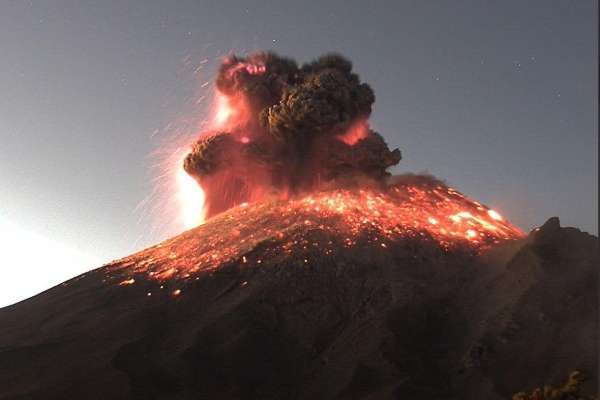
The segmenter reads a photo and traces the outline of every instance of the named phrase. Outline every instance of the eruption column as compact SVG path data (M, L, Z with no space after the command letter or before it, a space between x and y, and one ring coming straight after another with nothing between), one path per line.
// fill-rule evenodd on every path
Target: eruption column
M204 214L209 218L238 204L257 201L267 195L284 197L334 187L362 186L367 182L381 185L389 175L387 169L400 161L400 150L390 150L381 136L369 128L368 120L374 100L373 90L352 71L352 64L343 57L333 54L323 56L312 62L299 66L293 60L281 57L273 53L257 53L244 58L231 56L223 60L216 81L216 95L212 129L202 133L183 162L184 169L204 189Z

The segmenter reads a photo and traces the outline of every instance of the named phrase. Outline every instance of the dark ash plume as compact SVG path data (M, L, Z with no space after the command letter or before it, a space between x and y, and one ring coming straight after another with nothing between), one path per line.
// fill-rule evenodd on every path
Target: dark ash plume
M390 150L381 136L369 128L368 123L375 97L369 85L361 82L359 76L352 72L352 63L340 55L331 54L299 67L295 61L272 53L258 53L245 57L229 56L221 64L216 81L217 92L225 98L232 114L215 131L203 134L184 160L184 170L197 180L205 191L208 217L242 202L252 201L263 195L274 191L288 193L317 189L323 185L350 185L354 182L365 181L383 182L389 175L387 169L400 161L401 155L398 149Z

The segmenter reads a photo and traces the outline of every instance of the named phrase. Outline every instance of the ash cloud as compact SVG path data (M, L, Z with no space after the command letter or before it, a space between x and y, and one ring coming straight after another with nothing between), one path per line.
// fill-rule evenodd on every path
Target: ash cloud
M206 211L208 217L243 202L252 201L271 192L291 194L325 187L354 185L366 182L383 183L390 174L386 170L400 161L401 155L398 149L390 150L381 135L371 129L368 123L375 97L372 89L353 72L351 62L338 54L328 54L300 67L294 60L271 53L257 53L244 57L231 56L222 61L216 81L217 96L221 96L221 109L217 111L218 121L214 130L203 133L184 160L184 168L202 187L206 196Z

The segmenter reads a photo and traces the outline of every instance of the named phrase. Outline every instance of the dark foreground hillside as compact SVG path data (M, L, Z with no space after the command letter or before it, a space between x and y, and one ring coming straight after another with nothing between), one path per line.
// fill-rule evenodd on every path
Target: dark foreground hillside
M352 241L314 223L284 220L265 214L247 223L246 227L269 225L258 238L252 230L239 229L239 221L223 217L149 249L76 278L28 300L0 310L0 399L509 399L513 393L549 383L560 383L574 368L583 370L593 377L598 376L597 341L598 239L572 228L561 228L555 218L523 240L502 243L480 254L467 247L444 248L426 235L384 241L375 236L359 236ZM244 243L233 256L208 268L191 269L190 276L169 273L179 263L193 263L195 251L208 243L214 231L225 232L223 241ZM596 394L595 381L587 382L586 393Z

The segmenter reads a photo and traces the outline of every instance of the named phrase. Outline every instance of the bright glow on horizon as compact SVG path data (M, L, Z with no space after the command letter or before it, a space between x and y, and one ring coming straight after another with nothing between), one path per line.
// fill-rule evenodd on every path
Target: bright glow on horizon
M0 282L0 307L4 307L33 296L78 275L100 266L99 259L25 229L0 217L0 250L1 254L0 271L2 275Z

